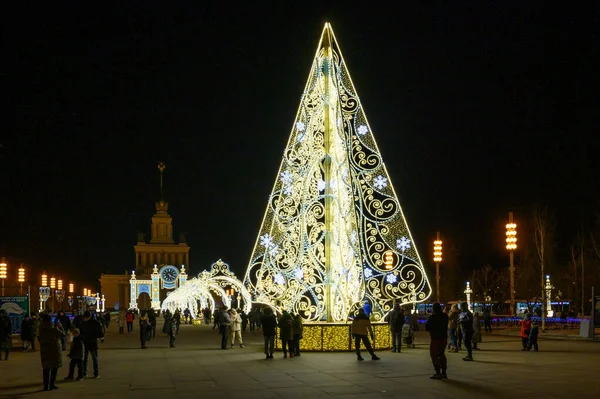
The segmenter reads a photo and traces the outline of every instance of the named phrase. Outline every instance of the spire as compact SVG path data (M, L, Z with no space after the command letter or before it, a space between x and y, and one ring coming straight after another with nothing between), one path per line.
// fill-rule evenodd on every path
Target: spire
M163 184L163 173L166 168L166 166L163 161L158 164L158 168L160 172L160 199L163 200L164 200Z
M160 173L160 200L155 203L157 214L167 214L168 208L168 202L164 200L163 183L163 173L166 168L164 162L160 162L158 165L158 169Z
M291 133L247 270L244 283L257 302L299 314L307 321L343 322L367 300L372 306L374 320L381 320L395 302L406 303L422 302L430 296L431 288L395 191L330 24L326 23L324 27Z

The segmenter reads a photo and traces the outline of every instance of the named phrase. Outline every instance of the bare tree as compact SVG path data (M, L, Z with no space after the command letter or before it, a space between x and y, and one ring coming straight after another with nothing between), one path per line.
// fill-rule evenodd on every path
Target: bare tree
M533 212L534 236L535 246L540 268L540 283L542 315L542 331L545 331L545 319L547 311L546 307L545 288L545 276L547 271L546 269L552 243L552 237L554 229L554 217L545 206L535 206Z

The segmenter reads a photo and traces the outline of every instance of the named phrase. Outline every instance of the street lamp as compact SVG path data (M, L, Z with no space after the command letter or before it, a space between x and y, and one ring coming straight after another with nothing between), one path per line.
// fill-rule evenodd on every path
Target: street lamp
M20 284L20 295L22 295L23 285L23 284L25 281L25 270L23 266L23 264L21 264L21 266L18 270L18 281Z
M48 299L50 295L50 289L48 286L47 276L44 272L41 277L41 285L39 289L40 301L40 312L45 311L46 307L46 302Z
M439 265L442 260L442 242L440 238L440 234L441 233L437 232L437 237L434 243L434 261L436 264L436 294L437 302L440 303L440 280Z
M513 221L513 212L509 212L509 220L507 225L506 223L506 248L509 252L510 260L510 265L509 269L510 275L510 296L511 316L515 311L515 284L514 251L517 247L517 236L516 238L517 232L516 228L517 226Z
M470 287L470 282L467 281L466 284L466 288L464 292L466 295L467 300L468 308L471 309L471 295L473 292L471 288Z
M554 287L552 285L550 279L550 275L546 275L546 281L545 285L546 295L546 305L547 317L553 317L553 313L554 313L551 307L551 292Z
M65 291L63 289L63 283L62 279L58 279L57 282L57 288L55 291L56 298L59 303L59 308L62 308L62 303L64 299L65 293Z
M2 258L0 262L0 278L2 281L1 293L3 297L5 292L4 283L5 285L5 280L7 277L7 264L5 260L5 258Z
M42 274L41 279L41 286L44 287L48 286L47 276L44 272L44 274Z

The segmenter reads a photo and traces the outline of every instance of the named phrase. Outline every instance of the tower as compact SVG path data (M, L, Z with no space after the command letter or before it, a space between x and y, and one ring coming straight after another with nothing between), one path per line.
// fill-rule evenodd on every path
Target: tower
M347 320L348 315L368 301L373 310L374 320L380 320L396 301L406 303L423 301L430 295L431 289L394 189L330 25L326 22L299 107L248 267L244 282L256 302L299 313L308 322L338 322Z

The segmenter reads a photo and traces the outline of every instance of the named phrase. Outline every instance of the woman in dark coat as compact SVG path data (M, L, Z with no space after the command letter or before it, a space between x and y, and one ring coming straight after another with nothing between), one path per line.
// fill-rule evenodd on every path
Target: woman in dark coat
M147 349L146 342L151 340L152 336L152 328L150 324L148 316L146 311L142 311L140 318L139 317L140 333L141 349Z
M284 358L288 358L287 354L288 348L289 345L290 358L293 358L295 350L294 345L294 330L293 325L294 321L291 315L287 311L283 311L282 317L280 319L278 325L280 333L280 338L282 342L282 349L284 354Z
M29 317L29 315L25 315L24 319L21 325L21 339L23 343L22 350L24 351L28 349L32 345L33 339L33 321Z
M61 326L53 326L49 315L45 314L42 317L42 321L40 326L38 338L40 343L40 350L43 373L44 391L58 389L55 384L58 368L62 366L62 351L61 338L65 336L65 333Z

